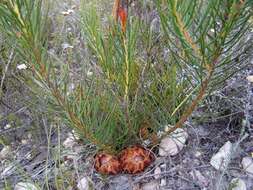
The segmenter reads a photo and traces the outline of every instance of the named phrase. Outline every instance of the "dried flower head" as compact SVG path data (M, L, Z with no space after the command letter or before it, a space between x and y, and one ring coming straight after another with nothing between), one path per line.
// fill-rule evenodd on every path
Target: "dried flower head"
M95 164L94 166L97 171L102 174L113 175L115 175L121 172L121 168L120 163L117 157L114 156L106 153L97 153L95 157Z
M135 146L124 149L121 153L120 156L120 158L119 156L121 165L123 171L130 174L135 174L144 171L146 167L147 167L154 161L154 157L153 153L147 150L140 146Z

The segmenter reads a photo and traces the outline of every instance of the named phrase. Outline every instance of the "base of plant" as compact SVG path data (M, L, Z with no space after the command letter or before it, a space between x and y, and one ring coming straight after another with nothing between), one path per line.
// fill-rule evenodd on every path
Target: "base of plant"
M114 156L106 153L100 153L96 154L95 159L95 168L98 173L110 175L115 175L121 173L121 172L131 174L136 174L144 171L155 159L155 158L154 154L150 151L139 145L134 145L136 146L129 147L124 149L118 156Z

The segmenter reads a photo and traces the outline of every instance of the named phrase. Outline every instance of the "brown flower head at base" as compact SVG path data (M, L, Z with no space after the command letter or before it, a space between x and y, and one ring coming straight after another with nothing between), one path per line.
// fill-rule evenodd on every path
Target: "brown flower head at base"
M119 174L117 173L121 172L121 168L120 163L117 157L114 156L106 153L97 153L95 157L95 162L94 166L97 171L98 172L102 174L112 175Z
M146 167L147 167L154 161L154 157L153 153L145 149L140 146L135 146L127 148L121 152L120 156L120 160L121 166L123 171L130 174L135 174L144 171Z

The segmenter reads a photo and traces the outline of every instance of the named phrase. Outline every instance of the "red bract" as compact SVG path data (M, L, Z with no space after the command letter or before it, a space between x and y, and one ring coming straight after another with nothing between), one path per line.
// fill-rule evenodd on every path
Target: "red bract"
M127 13L124 8L120 7L118 9L117 15L120 20L121 24L122 30L125 34L126 31L127 17Z

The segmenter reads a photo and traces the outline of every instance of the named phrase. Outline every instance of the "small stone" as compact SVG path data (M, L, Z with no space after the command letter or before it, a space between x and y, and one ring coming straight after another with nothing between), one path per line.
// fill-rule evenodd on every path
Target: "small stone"
M71 83L69 87L72 92L75 88L75 84L73 83ZM72 130L73 135L75 133L77 132L74 130Z
M161 184L161 188L162 187L166 186L167 182L166 183L166 179L161 179L160 186Z
M235 179L232 179L229 186L230 188L228 189L235 190L247 190L247 188L245 182L241 179L237 178L233 178Z
M195 157L199 158L202 154L200 151L196 151L195 153Z
M28 139L32 139L32 134L30 132L28 135Z
M241 163L244 170L247 174L249 177L253 177L253 159L250 157L245 157L243 158Z
M63 16L68 16L69 14L69 12L67 11L62 11L61 14L65 15Z
M62 46L63 51L64 50L69 49L73 49L75 47L67 43L63 43Z
M93 72L91 71L89 71L86 73L88 77L92 76L93 74Z
M21 142L24 146L25 145L29 142L25 139L22 139Z
M90 189L89 186L89 179L86 177L84 177L78 182L77 187L79 190L89 190Z
M147 183L146 183L142 185L141 190L159 190L160 188L159 187L159 183L156 181L152 181Z
M19 70L23 70L27 69L27 66L24 64L19 64L21 65L17 65L17 69Z
M11 151L11 150L10 146L4 146L0 153L0 160L6 159Z
M68 12L70 14L74 13L74 10L73 9L69 9Z
M75 137L74 139L73 135L69 135L65 140L63 143L63 146L66 148L71 148L76 144Z
M167 132L168 132L171 127L174 127L172 125L168 125L164 127L164 131Z
M154 177L155 179L159 179L161 176L161 169L162 168L158 167L154 170L154 175L155 173Z
M180 128L178 129L176 129L172 134L168 136L163 139L162 140L159 147L159 155L162 156L173 156L177 154L182 150L185 145L186 141L188 137L188 135L185 130L184 130Z
M216 170L225 170L227 166L229 163L232 151L232 143L229 141L227 142L220 148L219 152L212 156L210 163Z
M39 190L36 186L31 183L24 182L20 182L16 184L14 188L14 190Z
M251 76L247 76L247 80L252 83L253 83L253 75L249 75Z
M8 124L3 128L6 130L11 128L11 126L12 125Z
M62 15L67 16L75 12L74 11L73 9L70 9L66 11L62 11L61 14L64 14Z

